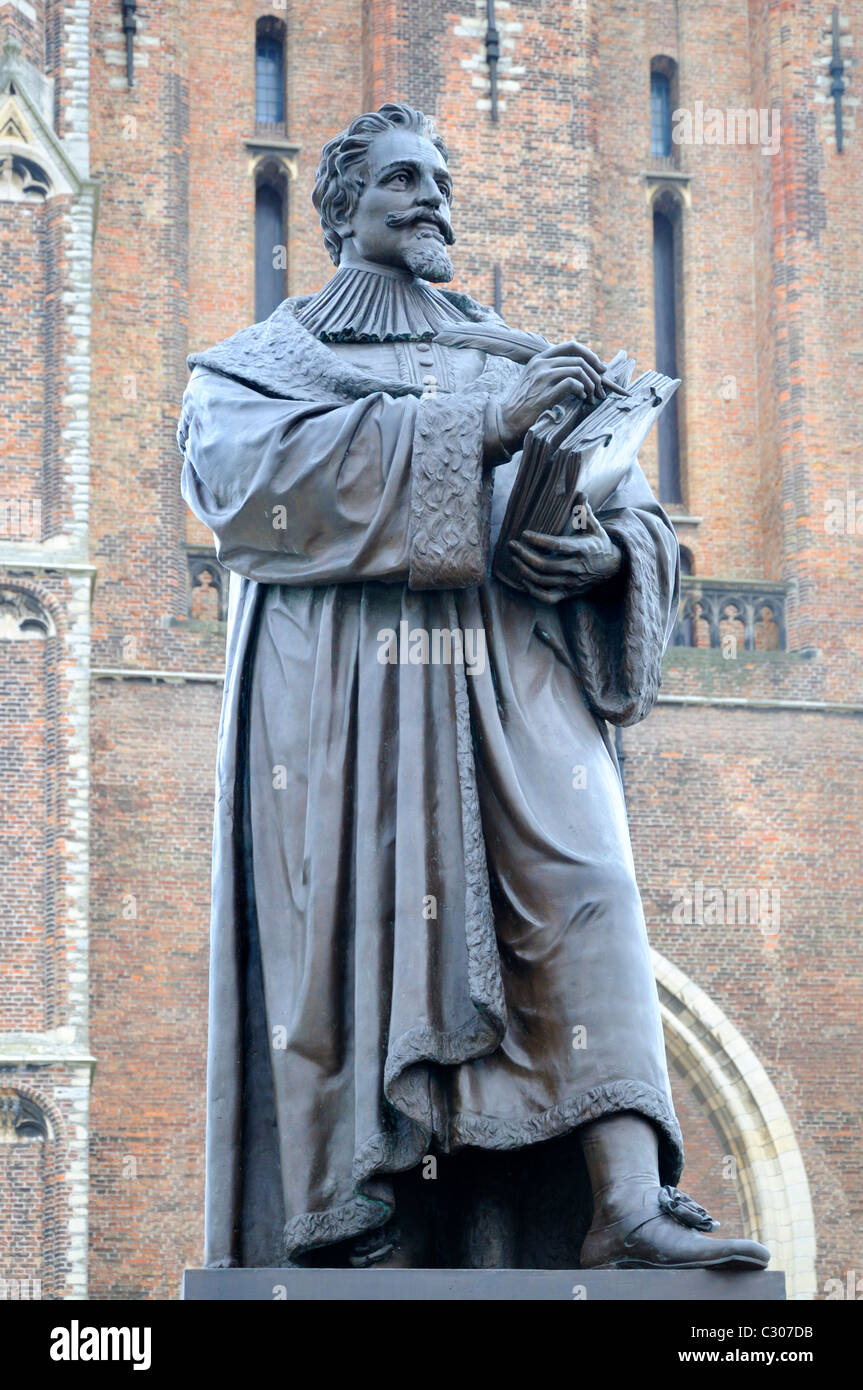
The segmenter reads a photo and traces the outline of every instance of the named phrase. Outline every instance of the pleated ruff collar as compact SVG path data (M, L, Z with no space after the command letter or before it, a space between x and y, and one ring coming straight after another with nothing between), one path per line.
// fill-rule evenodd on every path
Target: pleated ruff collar
M339 267L328 283L297 312L297 321L323 342L351 342L366 343L432 339L442 329L465 322L466 316L432 285L409 272L364 261Z

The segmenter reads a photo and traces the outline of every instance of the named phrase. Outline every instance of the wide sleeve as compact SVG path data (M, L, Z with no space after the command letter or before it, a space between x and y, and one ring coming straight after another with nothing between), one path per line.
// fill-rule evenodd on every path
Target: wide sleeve
M670 521L654 497L637 462L597 516L624 554L623 566L616 579L587 595L560 605L565 634L582 681L586 697L597 714L615 724L626 726L641 721L654 705L660 688L662 659L673 631L679 602L679 545Z
M459 588L480 582L487 568L490 489L484 458L485 400L481 397L394 397L379 391L344 404L270 397L226 376L198 367L192 375L184 397L178 439L184 457L181 490L190 508L214 533L218 557L227 568L257 581L304 585L374 581L409 582L414 588Z

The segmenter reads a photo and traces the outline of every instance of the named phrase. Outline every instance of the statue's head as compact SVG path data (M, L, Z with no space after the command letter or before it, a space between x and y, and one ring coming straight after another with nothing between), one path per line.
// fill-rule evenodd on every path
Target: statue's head
M428 117L410 106L389 102L374 112L363 114L324 146L312 197L320 218L328 251L336 266L363 260L407 270L434 282L450 281L454 269L445 248L456 240L449 220L452 185L447 166L447 148Z

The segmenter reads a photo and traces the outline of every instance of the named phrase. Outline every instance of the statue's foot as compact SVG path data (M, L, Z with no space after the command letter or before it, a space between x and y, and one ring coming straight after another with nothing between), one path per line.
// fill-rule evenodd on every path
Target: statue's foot
M598 1212L582 1246L580 1268L698 1269L718 1267L743 1270L764 1269L770 1260L770 1251L758 1242L741 1239L722 1240L706 1234L718 1226L701 1207L685 1194L672 1187L664 1187L617 1219L606 1221L607 1212Z

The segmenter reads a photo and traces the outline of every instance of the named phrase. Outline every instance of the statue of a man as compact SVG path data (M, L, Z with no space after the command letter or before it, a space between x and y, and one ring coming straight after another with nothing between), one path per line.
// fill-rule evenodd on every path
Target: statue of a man
M550 345L526 364L434 342L440 330L502 322L470 297L434 287L452 279L451 180L444 143L420 111L392 103L357 119L324 148L313 197L336 272L319 294L286 300L267 320L194 357L180 425L184 498L211 530L233 581L224 705L219 740L213 882L207 1172L207 1261L210 1266L292 1264L503 1267L764 1267L769 1253L755 1242L715 1239L707 1213L675 1189L683 1161L619 774L606 722L629 726L651 710L679 596L677 538L636 463L598 515L569 539L531 534L516 547L522 590L491 577L489 559L528 429L547 408L574 395L600 399L605 363L576 341Z

